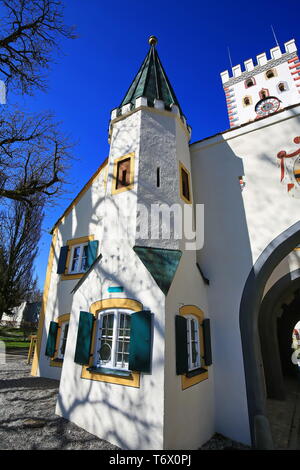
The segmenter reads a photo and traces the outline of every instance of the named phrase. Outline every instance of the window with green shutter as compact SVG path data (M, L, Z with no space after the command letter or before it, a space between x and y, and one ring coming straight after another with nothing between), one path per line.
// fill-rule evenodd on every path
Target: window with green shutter
M68 252L69 247L67 246L63 246L62 248L61 246L60 253L58 262L57 273L60 274L64 274L66 267Z
M56 348L56 342L58 330L58 323L53 321L50 322L50 323L48 335L47 340L45 355L49 357L54 357L56 351L55 346Z
M193 305L187 305L180 308L180 315L175 315L176 362L176 374L182 376L182 388L184 389L208 378L208 371L207 366L212 365L212 360L210 336L210 323L209 319L204 319L204 314L202 310Z
M135 312L129 309L117 308L112 308L101 311L98 316L95 331L95 342L93 358L93 365L89 370L95 372L104 373L123 376L130 375L130 372L142 372L149 373L151 370L151 313L148 311L143 311Z
M134 312L131 317L131 332L129 352L129 369L132 370L147 373L151 373L151 363L152 341L152 315L150 311L146 311Z
M85 236L73 239L67 241L67 245L61 248L58 263L57 273L61 275L61 279L64 280L78 278L82 277L94 263L98 255L98 248L99 242L94 239L94 235Z
M90 356L92 336L93 331L94 315L89 312L80 311L79 324L78 328L76 346L74 362L83 365L88 365L90 360Z

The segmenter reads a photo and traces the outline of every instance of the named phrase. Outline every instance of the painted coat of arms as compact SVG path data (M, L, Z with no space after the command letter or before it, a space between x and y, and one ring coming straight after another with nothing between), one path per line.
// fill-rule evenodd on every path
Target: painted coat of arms
M294 197L300 198L300 148L296 149L292 149L288 151L283 150L277 153L277 158L279 159L280 175L280 179L281 183L285 185L289 194ZM293 141L296 145L300 145L300 136L296 136Z

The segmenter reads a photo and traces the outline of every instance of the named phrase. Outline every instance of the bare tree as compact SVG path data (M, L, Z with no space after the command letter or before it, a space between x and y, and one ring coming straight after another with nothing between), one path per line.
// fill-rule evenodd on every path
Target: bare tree
M31 297L36 288L36 280L34 274L33 263L37 253L37 248L41 233L41 224L43 217L43 201L36 198L30 205L17 201L12 202L9 208L0 213L1 224L0 229L0 322L4 312L12 315L12 309Z
M65 26L63 22L63 6L61 1L57 0L0 0L5 8L6 15L1 21L0 52L0 71L4 77L7 85L13 85L15 90L19 88L24 93L29 94L36 88L41 89L45 89L46 85L45 77L41 74L41 70L47 68L52 58L52 51L58 48L58 37L62 36L70 38L74 38L73 29Z
M0 118L0 197L31 204L33 195L38 194L50 197L57 194L61 187L64 180L64 173L69 152L71 146L67 137L62 133L50 114L46 113L35 116L29 116L6 105L1 107ZM57 0L0 0L6 14L1 21L0 44L0 78L6 83L7 87L15 92L19 91L24 94L32 94L35 89L46 89L46 81L43 73L48 67L54 50L58 49L58 38L62 36L70 38L74 37L72 30L63 24L63 4Z
M64 180L64 174L70 154L71 145L66 137L59 132L57 124L53 123L52 116L46 113L36 116L27 116L23 113L15 111L11 113L0 113L0 197L31 203L33 195L39 193L49 197L58 193Z

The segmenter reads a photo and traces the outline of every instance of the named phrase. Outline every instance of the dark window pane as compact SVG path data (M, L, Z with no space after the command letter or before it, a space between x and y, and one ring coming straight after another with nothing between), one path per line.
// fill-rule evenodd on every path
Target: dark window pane
M190 196L189 181L188 174L182 167L181 169L181 173L182 189L182 193L185 198L189 201L190 201Z
M116 189L120 189L119 188L128 186L130 183L130 158L126 158L128 159L121 160L117 165L117 174Z

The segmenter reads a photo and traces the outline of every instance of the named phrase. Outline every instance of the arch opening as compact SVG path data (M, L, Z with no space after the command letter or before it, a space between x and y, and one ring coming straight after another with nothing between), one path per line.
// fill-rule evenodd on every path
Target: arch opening
M272 273L282 260L300 243L300 222L297 222L271 242L258 258L247 279L241 299L240 310L240 326L244 363L250 429L253 448L274 449L274 444L267 412L267 391L269 376L265 376L266 365L263 349L271 345L261 344L261 329L262 307L266 309L267 295L264 296L266 285ZM280 371L283 357L280 353L277 326L277 321L275 329L273 321L273 331L272 336L276 345L276 337L278 346L273 351ZM268 296L269 300L269 310L274 316L274 308L270 306L277 301ZM297 280L292 275L299 276L294 273L288 273L289 281ZM281 390L284 396L284 385L281 383ZM286 294L285 289L281 289L283 296Z

